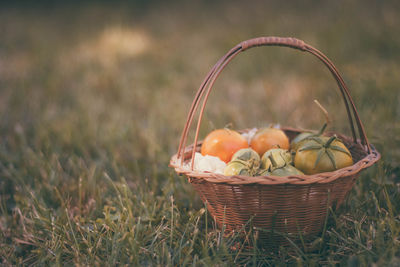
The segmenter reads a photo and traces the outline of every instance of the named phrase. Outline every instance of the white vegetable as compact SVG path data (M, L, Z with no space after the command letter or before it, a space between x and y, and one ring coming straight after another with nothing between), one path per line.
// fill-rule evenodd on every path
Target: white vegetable
M223 174L223 172L226 166L226 163L221 160L217 157L212 156L208 155L204 156L199 153L195 153L194 168L194 170L201 171L213 172L214 173Z

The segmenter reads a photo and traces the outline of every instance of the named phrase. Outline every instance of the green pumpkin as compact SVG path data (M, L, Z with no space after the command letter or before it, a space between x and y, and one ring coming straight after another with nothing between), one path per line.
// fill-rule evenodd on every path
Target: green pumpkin
M224 175L227 176L241 175L250 176L250 170L248 164L245 163L247 162L243 162L238 160L236 161L232 161L228 163L224 170Z
M275 170L273 169L281 168L287 165L292 163L292 156L290 152L284 149L277 148L275 149L271 149L264 153L264 154L261 159L261 168L263 169L267 169L271 171Z
M271 173L271 175L275 176L279 176L283 177L284 176L297 175L301 175L305 174L293 166L291 165L287 165L285 166L280 168L274 169Z
M315 137L305 140L297 150L294 160L294 166L306 174L313 174L332 171L342 168L350 166L353 164L353 160L349 151L343 143L336 136L328 137L320 136L322 137Z
M238 160L248 162L253 160L254 168L258 168L260 165L260 157L257 152L250 148L245 148L237 151L232 157L231 161L233 161Z

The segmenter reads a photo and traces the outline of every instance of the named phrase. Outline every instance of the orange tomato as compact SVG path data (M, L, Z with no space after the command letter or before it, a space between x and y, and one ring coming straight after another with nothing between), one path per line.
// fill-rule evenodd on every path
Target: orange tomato
M234 153L243 148L248 148L249 146L247 141L242 135L235 131L227 129L217 129L208 134L206 138L205 138L201 147L201 153L204 157L204 155L209 155L219 157L223 161L227 163L230 161Z
M261 156L267 151L273 148L289 149L290 143L289 145L289 140L285 133L282 130L274 128L263 128L258 130L252 139L250 145L250 147L254 150Z

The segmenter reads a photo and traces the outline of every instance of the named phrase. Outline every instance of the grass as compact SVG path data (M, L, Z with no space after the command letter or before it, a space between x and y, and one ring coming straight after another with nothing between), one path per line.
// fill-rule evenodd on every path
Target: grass
M222 2L216 3L195 1L190 4L178 1L169 5L161 3L87 3L76 5L63 3L20 6L6 3L0 11L0 207L0 265L176 265L211 266L252 265L256 266L291 265L400 265L400 89L400 38L397 34L400 16L397 2L350 1L346 3L305 1L300 5L272 1L267 3ZM264 35L294 36L305 40L325 53L333 60L348 84L371 141L382 154L382 161L361 175L346 201L338 211L330 213L325 230L316 238L311 251L301 247L281 248L277 253L257 247L232 250L233 245L241 244L238 236L226 237L215 226L206 208L184 177L179 177L168 166L170 156L176 152L181 130L196 89L211 66L229 49L242 40ZM317 98L331 113L334 129L348 133L344 110L333 80L317 61L308 56L283 48L261 48L248 51L233 61L217 82L208 105L201 132L202 136L211 129L232 123L237 129L264 125L271 122L300 127L319 128L323 117L311 103Z

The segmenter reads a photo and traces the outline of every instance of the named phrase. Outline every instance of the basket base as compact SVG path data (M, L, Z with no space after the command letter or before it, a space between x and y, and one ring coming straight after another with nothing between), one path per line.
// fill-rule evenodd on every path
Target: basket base
M247 234L239 232L256 231L257 246L268 247L290 246L299 242L313 242L323 228L330 207L334 209L339 207L352 187L357 177L356 175L345 179L338 179L328 184L298 185L239 185L217 184L193 179L192 184L204 203L220 229L225 229L227 234L240 233L244 238ZM223 200L217 196L224 196Z

